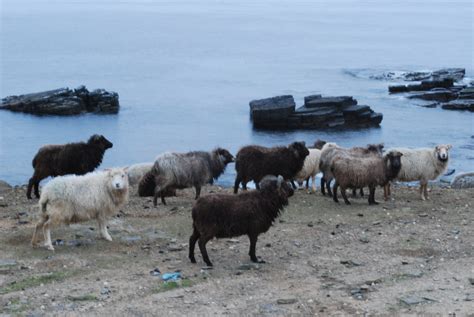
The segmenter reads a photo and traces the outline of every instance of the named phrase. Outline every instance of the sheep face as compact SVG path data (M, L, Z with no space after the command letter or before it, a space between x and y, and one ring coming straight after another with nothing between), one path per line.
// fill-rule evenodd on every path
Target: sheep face
M383 150L384 146L384 144L382 143L378 144L368 144L367 146L367 150L370 152L375 153L381 155L382 155Z
M283 177L281 175L277 177L268 175L264 177L260 183L261 191L270 191L277 192L279 197L281 198L285 205L289 204L287 198L293 196L294 191L291 185L284 181Z
M318 139L317 142L316 140L313 146L314 148L319 149L321 150L323 147L327 142L323 140Z
M110 182L109 185L113 190L121 191L127 189L129 185L128 181L128 177L127 173L125 169L115 169L113 170L108 170L108 174Z
M113 147L113 143L112 143L108 140L102 135L98 135L96 134L92 136L91 136L88 142L90 144L96 145L97 146L105 150Z
M230 152L225 149L219 148L216 150L217 156L218 154L219 158L224 165L226 165L229 163L234 162L234 158Z
M306 148L305 143L306 142L294 142L288 146L288 148L294 151L296 157L299 158L303 159L307 156L309 155L309 150Z
M400 152L396 151L390 151L386 156L389 162L389 166L394 170L399 171L401 167L401 156L403 156L404 155Z
M449 150L453 147L450 145L439 145L435 147L435 152L437 156L438 160L442 161L440 162L445 162L448 160L449 156Z

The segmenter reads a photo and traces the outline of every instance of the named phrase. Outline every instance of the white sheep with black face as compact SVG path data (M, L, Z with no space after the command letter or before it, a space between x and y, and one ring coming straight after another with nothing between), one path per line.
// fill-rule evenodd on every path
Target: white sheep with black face
M441 144L436 146L433 148L419 148L415 149L403 148L399 148L389 149L389 151L394 150L401 152L403 155L401 161L401 168L396 180L404 182L415 181L420 181L420 195L422 200L428 199L427 185L429 180L433 180L435 179L444 173L448 166L449 156L449 151L453 146ZM387 184L387 191L390 195L390 184Z
M54 178L44 187L39 201L40 213L40 219L36 225L32 240L32 245L36 247L38 238L38 230L42 229L44 234L45 246L50 250L54 250L51 240L50 233L50 227L55 226L97 219L101 237L109 241L113 241L107 230L107 219L118 211L118 209L127 203L129 195L129 186L128 177L126 169L110 169L79 176L73 175Z

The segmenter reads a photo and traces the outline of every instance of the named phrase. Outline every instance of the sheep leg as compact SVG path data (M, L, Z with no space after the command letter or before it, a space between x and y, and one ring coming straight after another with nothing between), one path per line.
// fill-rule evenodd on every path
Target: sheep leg
M52 244L51 237L50 233L51 219L50 219L44 223L43 228L43 233L44 237L45 245L46 248L51 251L54 251L54 248Z
M309 182L310 178L309 176L306 180L306 188L308 191L309 187ZM314 178L315 177L311 176L313 184L314 184ZM314 192L314 187L313 190Z
M312 188L312 192L314 193L316 192L315 175L313 175L311 176ZM308 185L309 179L308 177L307 183L307 187L308 189Z
M112 239L110 235L107 230L106 222L102 219L98 219L99 230L101 237L108 241L112 241Z
M260 188L259 181L254 181L255 183L256 189L259 190L260 190ZM246 190L246 187L245 188Z
M326 185L328 193L328 194L331 198L333 195L332 189L331 188L331 184L330 186L332 179L328 179L327 181L326 179Z
M354 188L352 191L352 197L355 198L357 197L357 190Z
M27 199L32 199L31 194L31 192L35 182L33 177L31 178L30 179L28 184L27 193Z
M424 201L426 200L426 198L424 194L425 191L424 188L426 185L423 181L420 181L420 186L419 191L421 199Z
M388 199L388 195L389 197L388 192L388 186L390 185L386 184L383 188L384 188L384 200L387 201Z
M153 203L155 208L157 205L157 200L159 195L160 195L162 203L165 205L166 205L166 202L164 198L164 193L160 186L156 186L154 190L154 196Z
M195 199L197 200L200 196L201 191L201 187L200 185L196 185L195 188L196 192Z
M42 217L40 221L35 225L35 227L31 243L33 247L35 247L37 246L38 238L38 231L42 229L44 224L47 220L47 218L43 217Z
M369 196L368 201L369 205L376 205L379 203L375 201L375 186L369 186Z
M40 197L39 190L39 184L42 179L46 177L43 177L35 171L35 172L29 181L27 191L27 198L30 199L31 199L31 192L34 187L34 192L36 197L38 198Z
M293 179L290 181L293 189L296 190L297 188L296 184L295 184Z
M250 244L249 255L251 259L252 262L259 263L265 263L265 261L263 260L258 260L258 258L256 256L256 244L258 237L257 235L252 234L250 235L249 236Z
M339 201L337 195L337 189L339 185L336 180L334 187L334 195L332 195L334 202L338 203Z
M426 200L429 200L427 186L429 184L425 183L424 185L423 194Z
M240 184L242 181L241 175L237 174L234 185L234 194L237 194L238 193L238 189Z
M204 261L207 265L208 266L213 266L208 256L208 254L206 248L206 243L211 239L207 237L200 236L199 239L198 246L199 244L200 251Z
M363 197L364 195L364 193L363 188L360 188L360 196Z
M340 191L346 205L350 205L351 204L347 197L346 192L346 188L340 187ZM338 195L337 194L337 189L335 186L334 191L334 196ZM336 183L337 185L337 182Z
M325 188L325 180L324 175L321 179L320 185L321 187L321 191L322 195L326 195Z
M200 236L199 232L198 232L195 227L191 236L190 235L189 244L189 258L191 262L192 263L196 263L196 260L194 254L195 245Z

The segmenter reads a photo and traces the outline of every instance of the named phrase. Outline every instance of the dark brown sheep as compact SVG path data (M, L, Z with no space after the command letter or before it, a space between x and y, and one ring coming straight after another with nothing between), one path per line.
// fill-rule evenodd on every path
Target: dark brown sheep
M194 252L195 244L199 240L198 244L204 261L208 266L213 266L207 254L206 243L214 237L218 238L233 237L244 235L248 235L250 242L250 247L249 254L252 261L255 262L265 263L261 260L259 261L256 255L256 244L259 234L266 232L283 209L288 203L288 197L292 196L294 192L292 188L280 177L269 176L264 178L261 183L261 189L243 193L238 195L220 194L208 195L197 200L192 210L193 226L193 233L190 238L189 243L189 258L192 263L196 263Z
M333 159L331 170L336 180L334 187L333 196L334 201L338 203L337 193L337 189L340 185L341 194L346 204L350 204L345 193L347 188L358 188L369 187L370 194L368 199L369 205L378 204L375 200L375 192L376 186L384 186L390 181L397 177L401 167L401 157L403 154L397 151L390 151L382 157L371 155L373 156L360 157L343 155L337 156Z
M237 174L234 186L234 193L238 193L239 184L241 183L244 190L248 189L246 185L249 181L254 181L258 190L259 182L267 175L281 175L286 180L292 180L302 168L306 157L310 154L304 142L294 142L286 147L275 147L269 148L261 146L252 145L241 148L237 154L235 167Z
M138 187L138 196L143 197L153 197L154 195L155 188L156 186L154 172L151 170L148 172L140 179ZM176 189L172 188L167 188L163 191L163 195L166 197L171 197L176 196Z
M31 200L31 192L34 185L35 197L39 198L39 184L41 180L49 176L53 177L62 175L71 174L82 175L92 171L101 164L105 151L114 145L103 136L95 134L91 136L87 142L70 143L62 145L46 145L41 147L31 163L35 171L29 182L27 192L27 198Z

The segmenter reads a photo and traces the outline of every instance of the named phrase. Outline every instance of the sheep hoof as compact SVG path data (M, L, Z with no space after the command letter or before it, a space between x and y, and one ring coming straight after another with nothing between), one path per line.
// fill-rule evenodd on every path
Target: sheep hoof
M206 265L209 267L213 267L213 264L210 262L206 262Z
M348 201L345 201L346 206L347 205L351 205L352 204Z
M47 250L54 251L55 251L54 247L51 245L46 245Z
M112 238L109 236L105 236L104 239L110 242L112 241Z
M369 205L378 205L379 203L375 201L371 202L369 202Z
M194 257L190 257L190 259L191 263L196 264L197 263L195 258Z

